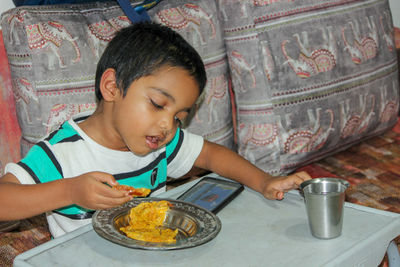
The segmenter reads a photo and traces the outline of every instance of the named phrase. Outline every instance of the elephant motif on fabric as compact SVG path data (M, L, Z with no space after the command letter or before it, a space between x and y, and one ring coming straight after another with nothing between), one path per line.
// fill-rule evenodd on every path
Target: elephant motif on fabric
M97 107L95 103L86 103L84 104L56 104L51 108L47 122L42 124L47 127L46 128L46 134L48 134L53 131L59 128L63 122L70 119L73 115L89 110L93 110Z
M31 114L28 113L28 109L27 106L32 104L32 100L36 102L39 102L38 97L36 93L32 84L27 78L21 77L22 78L14 79L12 81L13 91L14 93L16 104L21 106L21 112L23 112L26 114L24 116L20 116L26 118L27 121L30 125L32 122L32 118Z
M9 27L9 40L12 45L15 41L16 46L20 44L20 40L17 31L16 33L14 29L17 23L18 24L22 25L22 24L24 21L24 17L26 13L26 11L20 10L16 10L16 12L11 14L7 17L7 22L10 26Z
M202 95L202 99L200 101L204 103L208 110L208 123L211 123L218 120L218 111L215 107L222 99L226 97L228 88L228 83L226 78L224 74L218 76L210 78L207 83L205 90L207 93ZM194 119L199 123L204 123L199 117L199 112L196 112Z
M115 35L117 31L128 26L132 24L132 23L127 16L118 16L105 21L101 21L88 25L87 34L88 32L88 39L90 47L94 55L98 59L101 53L104 49L106 45Z
M228 85L226 77L222 73L222 75L215 77L211 78L208 83L209 87L207 93L206 103L208 107L209 113L208 111L209 116L208 121L210 123L216 120L217 120L218 114L216 114L217 111L215 107L217 105L221 102L221 100L227 96Z
M158 12L155 18L158 22L178 31L191 31L195 34L192 34L192 43L196 48L200 45L205 45L206 43L205 39L201 31L201 21L203 20L207 21L211 30L210 39L214 39L216 36L216 31L214 23L212 20L212 16L208 14L199 6L195 4L188 3L181 6L174 8L166 9Z
M334 114L331 109L327 109L325 112L330 118L329 126L325 129L320 125L321 119L321 108L317 108L316 111L309 109L307 111L309 119L310 125L303 128L294 129L290 126L291 122L290 118L291 114L286 114L286 127L291 130L287 132L283 131L281 137L283 141L283 152L287 154L296 154L309 152L318 150L324 146L331 132L334 131L333 125L334 119ZM284 129L281 122L281 128ZM316 116L313 114L316 113Z
M395 50L394 34L393 25L391 22L391 18L388 12L383 12L383 16L380 16L380 23L382 30L383 34L382 36L384 40L389 51L391 52ZM386 24L386 28L385 26Z
M289 64L290 68L295 72L298 77L303 78L308 78L312 76L322 72L326 72L332 70L336 66L337 58L337 50L334 36L333 36L331 27L327 27L326 29L321 29L322 33L323 45L318 48L314 49L310 46L309 42L308 33L304 31L301 36L297 33L292 36L295 38L300 51L298 58L299 59L295 59L289 56L286 50L286 46L289 42L289 40L284 40L281 44L281 48L284 55L286 59L285 64Z
M352 21L348 22L352 33L353 41L351 45L346 36L346 26L342 28L341 32L342 36L345 46L345 50L350 54L352 61L356 64L360 64L368 60L376 57L378 52L378 35L376 27L373 16L369 16L371 17L366 17L366 24L369 30L369 32L366 36L362 37L358 22L356 21Z
M247 91L247 85L244 81L245 77L250 77L251 81L251 83L250 87L255 88L256 86L256 78L254 74L254 72L255 66L250 66L250 65L245 58L239 51L235 50L233 51L232 51L228 57L228 60L234 77L234 81L236 81L240 84L237 88L237 90L243 93Z
M387 94L388 89L386 85L385 84L381 90L380 89L381 95L380 112L380 116L379 120L383 123L389 122L391 120L397 117L399 106L399 99L388 99ZM397 95L396 91L398 87L396 85L394 81L392 89L394 93L394 95Z
M273 72L275 68L275 64L270 50L268 46L268 42L266 41L261 41L261 47L263 59L263 63L264 69L265 74L268 81L271 81L273 77Z
M234 5L239 4L240 14L240 18L245 19L243 18L247 18L247 5L249 2L249 0L219 0L219 9L224 21L228 21L229 17L227 14L226 9L227 6L230 5Z
M37 102L38 102L38 98L36 93L33 88L32 84L27 78L21 77L22 78L14 79L13 78L12 82L14 93L17 102L18 101L22 100L27 104L28 104L33 100Z
M239 126L240 129L239 134L240 145L239 148L239 154L240 154L248 158L251 153L248 152L253 148L260 147L265 147L272 144L278 140L278 125L272 123L250 124L240 123Z
M374 110L375 104L375 96L371 95L369 96L371 105L369 111L367 110L368 94L360 95L359 98L361 110L357 113L350 114L350 99L346 99L345 101L340 103L341 125L341 133L340 137L344 139L351 136L360 134L366 131L370 122L375 114Z
M60 24L59 22L53 21L48 21L46 22L42 22L35 24L26 26L25 28L28 40L28 45L31 50L50 50L50 53L46 53L48 57L49 65L48 63L49 69L54 69L56 65L56 60L58 60L58 64L61 69L66 66L61 53L60 49L64 41L68 41L74 49L76 56L72 61L72 63L80 62L81 55L80 50L76 41L78 38L73 38L64 25Z

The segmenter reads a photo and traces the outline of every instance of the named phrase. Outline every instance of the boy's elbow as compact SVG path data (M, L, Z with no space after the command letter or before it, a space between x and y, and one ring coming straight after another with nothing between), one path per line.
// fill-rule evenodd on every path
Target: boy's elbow
M2 183L11 183L20 184L19 179L18 181L17 177L10 173L7 173L1 177L0 180L0 187Z

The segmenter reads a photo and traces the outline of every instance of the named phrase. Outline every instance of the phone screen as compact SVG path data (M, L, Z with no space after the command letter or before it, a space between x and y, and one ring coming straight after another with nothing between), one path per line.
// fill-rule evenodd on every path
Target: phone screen
M224 180L205 177L197 183L182 195L178 197L178 199L193 203L202 207L215 213L231 200L239 193L243 190L243 186L241 184Z

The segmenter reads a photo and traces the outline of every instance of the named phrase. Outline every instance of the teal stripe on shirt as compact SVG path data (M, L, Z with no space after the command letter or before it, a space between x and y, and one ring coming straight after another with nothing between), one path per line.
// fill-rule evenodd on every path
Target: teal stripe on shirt
M44 150L40 146L36 145L31 148L31 149L24 159L20 160L25 164L32 170L40 181L42 183L48 182L62 178L62 176Z
M66 121L62 126L60 130L59 130L52 136L50 140L48 140L51 145L53 145L61 141L74 135L78 135L78 132L70 125L68 121Z
M174 137L167 145L166 148L166 157L168 158L174 151L175 150L180 138L180 134L181 130L182 129L178 128Z
M127 178L117 180L121 184L132 186L136 188L142 188L154 189L158 187L158 185L166 182L167 172L167 167L166 160L167 159L163 158L158 165L154 168L142 174ZM157 177L156 177L154 185L151 184L151 176L153 172L156 168L157 170Z

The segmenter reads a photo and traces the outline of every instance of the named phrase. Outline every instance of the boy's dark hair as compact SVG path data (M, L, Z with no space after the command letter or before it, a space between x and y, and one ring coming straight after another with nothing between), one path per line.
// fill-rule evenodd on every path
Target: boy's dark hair
M181 67L186 70L197 81L201 95L206 83L206 72L201 58L194 48L188 43L177 33L168 27L158 24L150 22L141 22L122 29L116 35L110 42L104 51L98 63L96 72L95 83L95 90L96 96L99 101L103 98L100 91L100 83L101 77L106 69L111 68L115 70L117 86L123 93L124 97L131 83L139 78L153 74L160 68L166 65L174 67Z

